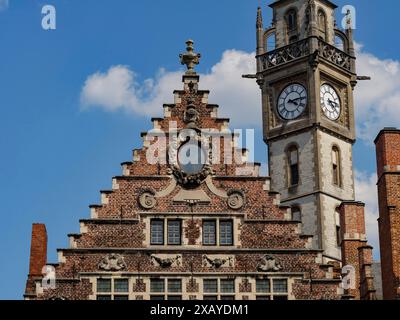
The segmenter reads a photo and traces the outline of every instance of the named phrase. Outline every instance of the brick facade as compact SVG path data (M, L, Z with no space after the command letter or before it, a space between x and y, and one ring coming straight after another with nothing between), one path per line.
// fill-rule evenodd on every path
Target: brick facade
M212 173L197 186L188 188L171 173L169 163L149 165L145 154L157 140L147 144L149 134L143 134L144 148L134 152L134 161L123 164L125 174L113 178L113 188L109 191L102 191L102 204L90 206L92 218L80 221L80 234L70 234L70 248L59 250L59 264L55 265L56 275L56 289L41 288L41 277L29 278L26 290L26 299L96 299L96 282L98 278L126 277L130 279L129 299L150 299L150 281L153 277L178 278L184 281L182 299L203 299L203 283L204 278L235 279L236 288L234 294L236 299L255 299L257 295L256 288L257 279L286 279L288 286L285 297L289 299L341 299L340 277L333 277L330 268L323 264L322 251L311 248L312 236L303 233L301 222L291 220L290 208L279 206L279 195L269 189L269 178L259 176L257 164L241 163L243 150L235 150L236 158L232 164L212 164ZM174 121L180 129L188 127L183 120L188 106L194 104L199 113L198 126L225 129L227 121L216 118L216 106L207 103L208 92L189 88L189 80L197 86L198 77L184 75L184 90L175 92L175 104L167 106L166 118L156 120L156 126L168 130L170 121ZM152 219L178 219L182 222L181 246L150 245L150 226ZM233 220L233 245L202 246L203 221L212 219L220 221ZM32 247L31 270L38 276L39 266L45 264L44 256L36 252L44 253L44 238L34 225ZM172 264L164 266L157 263L157 258L174 260ZM145 192L151 193L149 208L141 199ZM229 261L221 266L209 264L218 259ZM236 192L236 198L229 198L231 194ZM222 145L224 139L219 137Z
M378 187L379 211L379 230L381 257L383 293L384 299L400 299L400 187L400 130L388 128L381 131L375 141L377 157Z

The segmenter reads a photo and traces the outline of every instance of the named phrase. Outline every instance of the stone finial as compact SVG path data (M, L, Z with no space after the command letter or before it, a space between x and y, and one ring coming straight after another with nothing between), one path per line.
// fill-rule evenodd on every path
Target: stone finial
M193 44L194 44L193 40L189 40L186 42L187 46L187 52L183 54L180 54L181 63L182 65L186 65L188 70L187 69L186 74L197 74L194 70L195 65L198 65L200 61L201 56L202 55L194 52Z

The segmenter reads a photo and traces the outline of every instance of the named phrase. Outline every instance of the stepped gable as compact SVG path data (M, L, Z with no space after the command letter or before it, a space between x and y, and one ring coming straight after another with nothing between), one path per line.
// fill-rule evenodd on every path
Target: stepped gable
M122 163L122 175L112 178L112 190L101 192L101 203L90 206L90 218L80 220L80 234L69 234L70 248L58 250L59 262L55 264L56 286L52 289L43 288L43 276L32 274L28 277L25 299L96 299L95 285L97 277L128 276L131 284L129 295L130 299L149 299L149 279L153 276L180 276L184 281L183 296L192 299L202 299L202 292L199 288L201 277L222 275L235 277L239 284L236 299L254 299L255 279L262 277L281 276L289 279L289 299L340 299L340 267L335 263L325 263L322 258L322 251L311 249L312 236L302 233L301 222L292 220L291 209L280 206L280 195L270 189L270 178L260 176L260 165L246 162L247 151L235 147L235 135L228 128L229 119L218 118L218 106L209 103L209 91L199 89L199 76L193 69L196 55L190 50L192 43L188 41L188 53L181 55L182 63L187 65L188 70L183 76L183 89L174 92L174 103L164 105L164 117L152 119L154 129L142 134L143 144L141 149L133 150L133 161ZM234 242L232 246L202 246L202 220L215 219L232 219ZM180 219L182 226L181 246L162 245L155 246L150 244L150 222L154 219ZM194 174L189 174L182 169L176 155L187 140L181 136L182 130L190 135L203 146L206 155L203 167ZM219 268L211 262L213 255L230 262ZM229 154L232 149L232 163L225 164L222 159ZM219 143L222 151L216 152Z

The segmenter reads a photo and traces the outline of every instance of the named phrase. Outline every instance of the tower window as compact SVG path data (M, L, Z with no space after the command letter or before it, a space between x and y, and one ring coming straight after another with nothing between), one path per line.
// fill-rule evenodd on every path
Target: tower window
M289 149L288 156L289 176L289 186L295 186L299 184L299 166L298 151L297 147L294 146Z
M341 245L342 240L341 237L341 228L340 226L336 226L336 234L337 246L340 247Z
M287 14L287 24L288 30L289 32L296 31L297 31L297 14L295 10L289 10Z
M323 10L319 10L318 13L318 27L321 39L322 38L325 42L326 40L326 27L327 29L326 22L326 16L324 11Z
M332 166L333 180L333 184L337 186L341 186L341 173L340 156L340 152L338 148L337 147L333 147L332 152Z

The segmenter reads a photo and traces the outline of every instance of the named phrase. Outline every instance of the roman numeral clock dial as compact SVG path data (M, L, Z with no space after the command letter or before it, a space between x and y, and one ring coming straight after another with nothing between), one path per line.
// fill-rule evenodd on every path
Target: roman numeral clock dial
M335 121L339 119L341 111L341 103L338 95L336 91L333 87L328 84L323 84L321 87L320 92L321 106L322 110L327 118L333 121Z
M291 84L284 89L279 96L277 110L280 117L285 120L293 120L297 118L302 115L306 108L307 104L307 91L305 87L299 84Z

